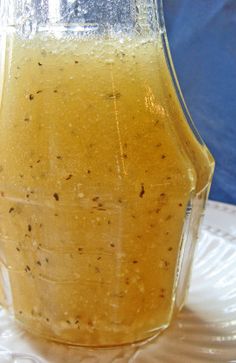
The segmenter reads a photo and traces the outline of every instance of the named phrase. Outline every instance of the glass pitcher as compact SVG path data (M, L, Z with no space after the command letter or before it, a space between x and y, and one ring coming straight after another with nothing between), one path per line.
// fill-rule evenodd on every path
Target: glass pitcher
M195 130L183 100L172 65L163 18L161 1L139 0L1 0L0 165L0 214L1 302L24 328L42 337L70 344L89 346L112 346L143 341L157 335L170 324L173 317L183 306L188 287L193 255L200 221L209 189L214 167L213 158Z

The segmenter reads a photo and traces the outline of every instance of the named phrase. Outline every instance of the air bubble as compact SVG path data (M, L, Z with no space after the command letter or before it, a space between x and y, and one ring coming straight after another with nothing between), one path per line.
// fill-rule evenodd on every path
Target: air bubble
M26 38L29 38L35 35L37 30L37 23L34 22L30 19L26 19L22 24L20 30L21 35Z

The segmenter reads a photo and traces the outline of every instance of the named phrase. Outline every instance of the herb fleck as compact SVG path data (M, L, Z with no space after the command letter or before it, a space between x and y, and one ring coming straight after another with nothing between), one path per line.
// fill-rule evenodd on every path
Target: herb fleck
M99 196L95 196L97 197L92 198L92 202L93 201L95 202L99 200Z
M29 223L28 227L28 231L31 232L32 231L32 227Z
M59 197L58 193L54 193L53 196L56 201L59 201Z
M71 179L73 175L71 174L70 174L64 179L69 180Z
M9 213L12 213L13 212L15 208L13 207L12 206L9 210Z
M32 94L29 95L29 100L33 100L34 99L34 95Z
M119 92L112 92L108 94L107 97L109 99L115 99L115 100L120 98L121 97L121 93Z
M125 280L125 284L128 285L130 284L130 280L129 277L126 277Z
M142 198L143 198L143 196L145 193L144 185L142 182L141 186L141 190L139 194L139 197Z
M88 320L88 324L89 326L93 326L93 322L90 320Z
M170 264L168 261L164 261L165 268L168 268Z

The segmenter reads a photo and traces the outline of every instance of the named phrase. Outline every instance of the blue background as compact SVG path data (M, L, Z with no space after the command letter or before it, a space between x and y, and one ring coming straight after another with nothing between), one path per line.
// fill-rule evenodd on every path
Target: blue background
M236 0L163 0L166 25L173 60L181 88L190 112L197 128L216 160L216 168L210 196L211 199L236 204Z

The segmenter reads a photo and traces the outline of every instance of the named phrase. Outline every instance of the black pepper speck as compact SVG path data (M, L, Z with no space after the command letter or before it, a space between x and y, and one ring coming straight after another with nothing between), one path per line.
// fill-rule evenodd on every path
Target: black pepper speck
M56 201L59 201L59 197L58 193L54 193L53 196Z

